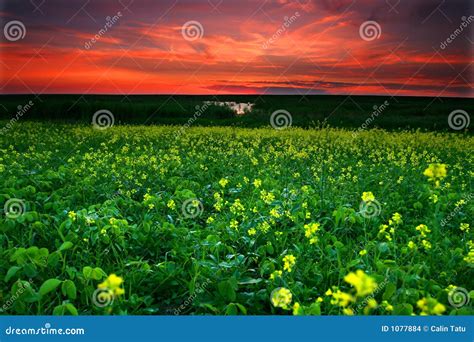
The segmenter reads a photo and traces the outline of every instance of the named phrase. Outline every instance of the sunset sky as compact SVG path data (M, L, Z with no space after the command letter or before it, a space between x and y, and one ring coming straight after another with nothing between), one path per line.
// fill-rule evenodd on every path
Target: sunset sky
M452 96L473 97L473 66L474 22L467 24L451 43L443 44L474 12L469 0L313 0L201 0L92 0L0 0L0 13L2 28L0 47L1 93L147 94L355 94ZM7 39L4 27L13 20L21 22L26 30L24 38L16 40ZM367 21L375 22L380 26L379 38L361 37L359 28ZM181 28L189 21L197 29L198 37L190 36ZM117 19L105 32L99 32L113 16ZM95 35L100 38L91 43Z

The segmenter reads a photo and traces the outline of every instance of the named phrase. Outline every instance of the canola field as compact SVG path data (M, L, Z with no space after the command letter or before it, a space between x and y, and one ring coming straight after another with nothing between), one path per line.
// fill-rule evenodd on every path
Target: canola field
M466 133L390 132L379 130L356 131L329 128L309 130L293 128L283 130L210 127L116 126L101 130L83 125L26 123L18 123L0 137L0 254L0 309L2 314L55 315L87 314L230 315L427 315L474 314L473 160L474 138Z

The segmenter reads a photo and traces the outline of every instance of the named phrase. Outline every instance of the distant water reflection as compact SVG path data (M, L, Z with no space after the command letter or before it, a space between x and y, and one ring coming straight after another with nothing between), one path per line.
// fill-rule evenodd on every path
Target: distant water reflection
M246 111L251 111L254 105L254 104L249 102L247 103L228 102L220 101L205 101L204 103L209 105L226 106L235 111L237 115L241 115L245 114Z

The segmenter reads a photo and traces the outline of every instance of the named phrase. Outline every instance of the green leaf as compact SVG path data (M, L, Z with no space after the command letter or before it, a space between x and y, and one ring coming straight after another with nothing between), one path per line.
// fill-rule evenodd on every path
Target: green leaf
M12 266L7 272L6 277L5 275L4 281L7 282L22 268L17 266Z
M61 281L53 278L54 279L49 279L44 282L41 286L39 290L40 295L44 295L56 289L61 283Z
M59 251L63 251L69 249L73 247L73 243L69 241L64 242L59 248Z
M245 315L247 314L247 310L243 305L239 303L235 303L235 305L239 308L241 312Z
M389 247L387 243L385 242L381 242L383 243L379 243L377 247L378 247L378 249L381 253L385 253L389 251Z
M92 275L93 271L92 267L88 266L85 266L83 269L83 274L84 276L87 280L92 279Z
M92 274L92 278L96 280L100 280L104 278L103 277L107 276L107 275L101 268L97 267L93 269Z
M396 290L396 288L395 284L391 283L388 283L386 286L385 293L384 291L383 298L384 300L388 300L392 297Z
M76 299L77 295L77 292L76 287L74 282L70 280L67 280L62 283L62 291L63 295L67 295L69 299Z
M229 280L224 280L226 281L221 281L218 285L218 290L221 295L226 299L230 301L234 301L236 298L236 294L234 289L232 285Z
M56 306L53 310L53 315L58 316L63 316L65 313L66 309L65 305L60 305Z
M225 313L227 315L237 315L237 306L233 303L229 303L231 304L227 305Z
M413 308L411 304L407 304L405 303L403 304L399 304L394 306L393 315L411 315L413 312Z
M69 303L65 305L67 310L72 314L70 315L77 316L78 314L78 312L74 305L70 303Z
M246 278L239 281L238 285L244 285L257 284L264 280L260 278L254 279L256 278Z

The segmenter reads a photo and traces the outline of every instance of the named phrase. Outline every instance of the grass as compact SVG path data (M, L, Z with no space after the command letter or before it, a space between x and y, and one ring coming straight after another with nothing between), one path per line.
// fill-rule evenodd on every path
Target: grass
M277 130L266 128L190 127L177 136L178 127L150 126L117 126L101 131L86 125L18 122L0 138L0 203L7 203L6 212L0 216L0 294L4 314L354 314L362 315L473 314L472 302L453 302L453 291L463 295L473 289L473 228L465 225L472 222L472 136L465 134L410 131L391 132L375 129L359 132L339 128ZM437 172L430 178L424 175L426 169L443 168L437 164L446 164L447 173Z

